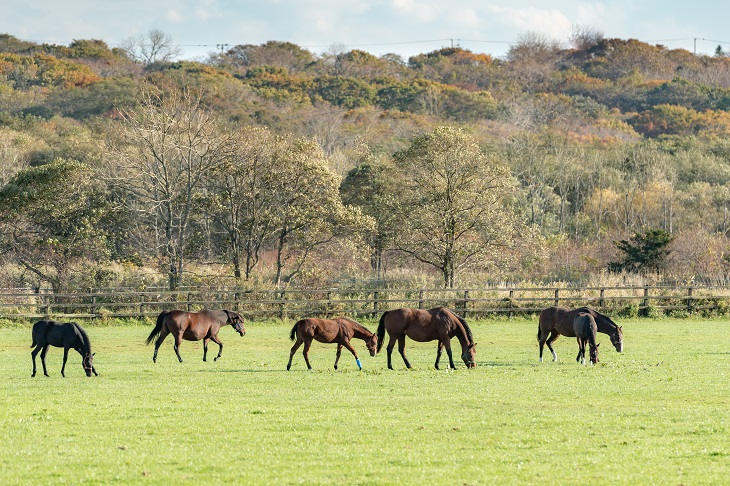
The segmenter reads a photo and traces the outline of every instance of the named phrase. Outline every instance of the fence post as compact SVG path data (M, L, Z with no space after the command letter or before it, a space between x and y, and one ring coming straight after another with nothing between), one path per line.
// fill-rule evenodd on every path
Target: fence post
M327 303L326 307L325 316L329 317L332 313L331 291L327 290Z
M554 292L554 305L557 306L559 305L559 289L556 288Z
M51 300L48 294L46 294L45 296L44 294L45 306L45 317L48 318L50 317L50 300Z
M421 289L419 292L419 309L423 309L423 295L424 291Z
M234 309L236 312L240 312L240 294L239 292L235 292L234 295L234 301L235 299L234 305Z
M600 289L599 308L604 308L605 306L605 289L603 288Z
M693 313L693 298L692 300L693 292L693 288L689 286L688 290L687 303L687 309L689 313Z
M280 296L281 301L280 304L280 318L284 321L287 317L287 315L285 303L285 291L281 291Z
M513 310L512 312L513 304L514 290L510 289L509 291L509 295L508 308L509 308L508 313L508 319L511 319L513 315Z
M144 319L144 303L142 302L140 302L139 307L139 318L140 320Z
M91 313L92 315L91 319L93 319L96 317L97 309L96 310L97 297L96 295L92 295L91 309Z
M191 295L189 292L187 295L187 309L189 313L192 310L191 301L192 300Z
M464 319L467 319L468 312L469 292L470 291L466 290L464 292L464 302L463 300L464 307L463 311Z
M373 317L377 316L379 309L379 293L376 289L373 294L374 301L373 302Z
M645 285L644 290L643 311L643 316L648 316L649 312L648 306L649 298L648 300L649 292L649 287Z

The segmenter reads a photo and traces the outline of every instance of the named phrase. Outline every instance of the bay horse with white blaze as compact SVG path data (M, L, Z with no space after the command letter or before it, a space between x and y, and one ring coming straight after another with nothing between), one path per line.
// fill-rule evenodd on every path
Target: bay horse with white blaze
M587 344L589 347L589 356L590 362L593 366L598 363L598 348L599 344L596 343L597 326L595 320L591 314L584 312L579 312L575 318L573 326L576 336L579 348L576 361L585 365L585 349Z
M189 312L180 310L164 311L157 318L156 325L146 340L147 346L159 335L155 343L153 362L156 362L158 350L167 335L172 334L175 340L174 349L179 361L182 362L179 350L182 340L195 341L203 340L204 353L202 361L207 361L208 339L219 345L218 355L214 358L215 362L221 357L223 345L218 336L219 329L225 325L229 324L242 336L246 335L243 323L243 317L237 312L226 310L212 310L204 309L198 312Z
M36 356L40 351L44 375L48 376L45 359L49 346L64 347L63 365L61 371L62 376L65 377L65 368L69 349L75 349L82 357L82 366L88 378L93 372L94 376L99 376L93 365L93 355L89 338L85 330L78 324L74 322L62 323L50 320L42 320L35 323L32 329L32 342L31 347L36 347L32 352L33 369L32 377L36 376Z
M406 308L397 309L385 312L381 317L377 331L378 343L378 352L382 347L387 330L389 337L389 342L387 346L388 368L393 370L391 358L392 352L397 340L399 351L407 368L412 368L405 354L405 340L406 336L417 342L426 342L438 340L437 354L435 368L439 370L439 360L445 347L449 360L450 368L455 369L450 343L451 337L456 337L460 342L462 349L461 357L468 368L476 367L475 359L476 351L472 333L465 320L457 316L446 307L438 307L429 310Z
M293 357L300 346L304 343L303 355L308 368L312 370L308 355L313 340L324 343L338 343L334 369L338 369L338 364L343 346L355 356L357 366L361 370L362 366L355 350L350 343L351 338L361 339L366 342L366 346L371 356L376 356L377 337L360 323L345 317L333 319L308 318L297 321L291 330L290 337L292 341L297 340L291 349L287 370L290 370Z
M576 337L573 325L575 317L580 313L588 313L594 318L597 328L597 332L608 334L613 345L618 352L623 352L623 338L622 327L617 325L608 317L588 307L583 307L576 309L571 309L553 306L546 309L540 313L537 337L540 350L539 359L542 363L543 350L546 343L553 356L553 361L557 361L557 356L551 344L561 335L568 337Z

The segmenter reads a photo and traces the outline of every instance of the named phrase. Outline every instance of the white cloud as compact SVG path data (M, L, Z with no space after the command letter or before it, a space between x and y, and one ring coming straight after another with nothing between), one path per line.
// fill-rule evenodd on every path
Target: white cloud
M457 8L451 13L450 18L453 21L463 26L472 27L478 26L480 24L480 20L478 15L474 9L468 8Z
M510 27L514 27L522 31L532 31L542 33L557 38L563 38L570 29L572 22L560 11L555 9L547 10L534 7L522 8L511 8L505 7L489 6L488 9L491 13L495 14L502 23Z
M186 19L184 15L180 12L177 10L173 9L167 11L166 16L167 20L174 23L180 23L185 21Z
M416 2L415 0L393 0L392 5L397 12L419 22L429 22L438 19L441 14L441 8L437 5Z

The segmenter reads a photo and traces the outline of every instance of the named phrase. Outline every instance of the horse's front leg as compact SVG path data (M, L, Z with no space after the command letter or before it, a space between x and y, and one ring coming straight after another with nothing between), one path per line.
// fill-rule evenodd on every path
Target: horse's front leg
M451 369L456 369L453 359L452 350L451 351L450 340L448 336L441 341L442 344L445 348L447 355L449 359L449 364Z
M398 348L404 362L407 368L410 369L411 365L408 360L405 354L405 335L403 335L398 338Z
M223 345L217 335L213 336L211 336L211 340L216 343L219 347L219 351L217 355L214 359L214 361L216 361L221 358Z
M69 348L65 347L64 346L64 351L62 367L61 372L62 376L65 377L65 368L67 360Z
M334 365L334 369L337 370L338 368L338 364L341 354L341 352L343 345L338 343L337 348L336 355L336 359Z
M435 364L435 369L439 370L439 363L443 349L443 343L439 340L437 347L437 354Z
M304 342L298 336L297 339L295 343L292 347L290 353L289 361L287 365L287 371L289 371L290 370L293 358L297 350L301 345Z
M352 346L349 341L345 341L342 345L338 347L338 359L339 357L339 350L341 346L344 346L345 347L352 353L356 360L356 363L359 369L362 370L362 366L358 356L355 350Z

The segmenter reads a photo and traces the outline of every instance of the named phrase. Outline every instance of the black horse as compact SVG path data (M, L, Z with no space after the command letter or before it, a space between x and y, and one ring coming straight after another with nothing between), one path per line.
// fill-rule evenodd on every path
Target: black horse
M49 346L64 347L63 365L60 373L65 377L65 368L69 349L75 349L82 357L82 364L87 376L98 375L93 365L93 355L89 338L85 330L75 322L61 323L49 320L42 320L35 323L32 330L32 347L36 348L32 351L33 369L32 377L36 375L36 355L40 352L45 376L49 376L47 372L45 359Z

